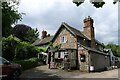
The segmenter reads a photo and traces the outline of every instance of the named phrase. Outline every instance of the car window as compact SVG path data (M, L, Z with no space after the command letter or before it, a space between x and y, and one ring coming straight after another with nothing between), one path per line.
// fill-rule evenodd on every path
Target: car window
M10 62L3 58L0 58L0 64L3 64L8 62L8 63Z

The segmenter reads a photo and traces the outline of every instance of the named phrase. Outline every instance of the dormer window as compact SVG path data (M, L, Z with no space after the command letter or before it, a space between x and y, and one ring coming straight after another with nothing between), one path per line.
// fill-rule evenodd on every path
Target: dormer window
M67 37L63 36L61 38L61 43L66 43L66 38Z

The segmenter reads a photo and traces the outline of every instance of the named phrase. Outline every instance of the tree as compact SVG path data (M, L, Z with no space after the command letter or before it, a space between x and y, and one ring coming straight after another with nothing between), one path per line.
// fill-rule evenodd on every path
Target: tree
M13 33L12 34L16 37L22 40L23 41L29 42L32 43L38 38L39 34L38 30L36 29L38 28L34 29L33 29L29 26L23 24L20 24L16 25L13 29Z
M17 23L17 21L22 19L22 14L20 13L18 13L17 7L14 6L17 6L19 3L19 1L16 1L10 0L10 2L2 2L2 7L1 5L2 13L2 35L3 37L7 37L11 34L12 30L12 29L11 25Z
M26 41L31 43L35 42L36 39L37 41L39 34L37 27L36 29L32 29L28 30L24 38Z
M106 3L102 0L90 0L90 3L92 3L94 7L95 6L97 8L104 7L102 6ZM85 0L73 0L73 3L75 3L77 7L83 3L84 3ZM120 2L119 0L113 0L113 4L117 4L115 3Z
M120 45L112 44L114 43L110 43L106 45L106 48L111 48L113 52L114 56L119 57L120 57Z
M25 41L24 38L25 35L29 29L30 29L32 28L28 26L23 24L18 24L14 26L13 29L12 33L13 35L14 36L22 40L23 41Z

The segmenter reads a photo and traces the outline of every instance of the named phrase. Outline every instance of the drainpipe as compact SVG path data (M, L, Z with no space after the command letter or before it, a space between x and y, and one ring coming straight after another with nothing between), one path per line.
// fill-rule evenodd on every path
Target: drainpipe
M88 68L89 66L88 70L89 68L88 72L90 72L90 68L91 62L90 55L90 51L88 51Z

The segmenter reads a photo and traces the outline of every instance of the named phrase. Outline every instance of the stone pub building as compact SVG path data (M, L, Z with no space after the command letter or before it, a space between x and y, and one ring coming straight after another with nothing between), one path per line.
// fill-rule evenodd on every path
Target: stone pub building
M84 31L81 31L72 27L66 23L64 22L62 23L54 36L52 40L53 45L55 45L60 44L60 48L56 49L50 48L48 53L49 63L49 68L63 68L65 69L68 65L70 69L79 69L80 71L84 71L88 72L93 71L97 71L104 70L105 68L110 66L110 59L109 54L107 54L103 52L104 48L104 44L95 39L94 28L93 23L94 23L93 19L89 16L83 20L84 24Z

